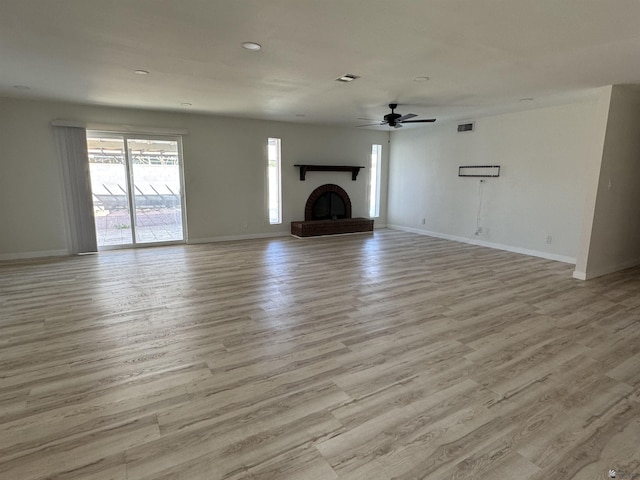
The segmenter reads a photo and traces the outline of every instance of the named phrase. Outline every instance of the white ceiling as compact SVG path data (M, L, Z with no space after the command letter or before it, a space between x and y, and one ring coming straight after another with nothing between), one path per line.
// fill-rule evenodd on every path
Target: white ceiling
M397 111L442 119L471 119L474 115L529 108L581 98L603 85L640 83L640 0L18 0L0 0L0 96L44 98L95 104L208 113L230 116L353 126L368 122L357 118L381 119L390 101L401 104ZM242 41L255 41L264 46L258 53L241 49ZM334 79L348 72L362 77L351 83L338 83ZM133 74L136 68L150 71L147 76ZM417 76L431 77L426 83L412 81ZM519 101L530 96L534 101Z

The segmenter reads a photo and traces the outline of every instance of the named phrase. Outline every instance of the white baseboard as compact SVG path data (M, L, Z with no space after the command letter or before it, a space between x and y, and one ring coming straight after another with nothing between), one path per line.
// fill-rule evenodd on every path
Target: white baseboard
M291 236L291 231L281 231L279 232L275 232L251 234L240 235L224 236L193 239L188 239L187 244L193 244L212 243L230 241L245 240L267 238L271 238ZM387 228L387 224L376 224L374 221L374 230ZM371 232L362 232L366 234ZM304 238L310 238L309 236Z
M585 272L580 272L576 270L575 269L572 275L574 279L575 277L576 279L585 281L587 280L587 276Z
M239 235L223 236L203 238L193 239L188 239L187 244L196 244L211 243L231 241L246 240L268 238L283 237L291 235L289 231L283 232L273 232L265 233L249 234Z
M63 248L59 250L38 251L4 254L0 254L0 261L5 261L18 260L39 258L61 256L68 256L69 252Z
M594 270L587 269L587 272L577 271L577 270L573 272L573 277L582 280L588 280L613 273L617 272L640 265L640 259L636 259L620 263L615 265Z
M565 256L534 250L502 244L473 239L472 238L462 237L446 234L397 225L387 224L387 228L394 229L449 240L491 248L532 256L538 257L570 264L576 264L576 258Z

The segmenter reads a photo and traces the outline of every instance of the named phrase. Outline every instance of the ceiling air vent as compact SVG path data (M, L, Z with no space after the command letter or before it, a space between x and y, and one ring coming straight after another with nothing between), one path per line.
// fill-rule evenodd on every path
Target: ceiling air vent
M467 123L462 123L458 124L457 128L457 132L469 132L474 131L475 127L475 126L474 122L465 122Z

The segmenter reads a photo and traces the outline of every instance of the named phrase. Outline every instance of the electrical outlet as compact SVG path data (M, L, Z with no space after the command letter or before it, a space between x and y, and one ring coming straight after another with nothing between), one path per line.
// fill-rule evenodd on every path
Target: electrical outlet
M553 241L552 235L547 235L545 241L546 244L552 244L552 239Z

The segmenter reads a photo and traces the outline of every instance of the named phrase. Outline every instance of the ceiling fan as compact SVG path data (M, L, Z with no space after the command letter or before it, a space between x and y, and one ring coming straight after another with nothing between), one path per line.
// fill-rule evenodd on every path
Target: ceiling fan
M416 114L410 113L402 115L394 111L398 105L397 103L392 103L388 105L391 110L391 113L385 115L382 122L364 125L360 125L357 127L361 127L377 125L389 125L389 127L398 128L402 127L402 123L431 123L436 121L436 119L429 119L409 120L412 118L416 117Z

